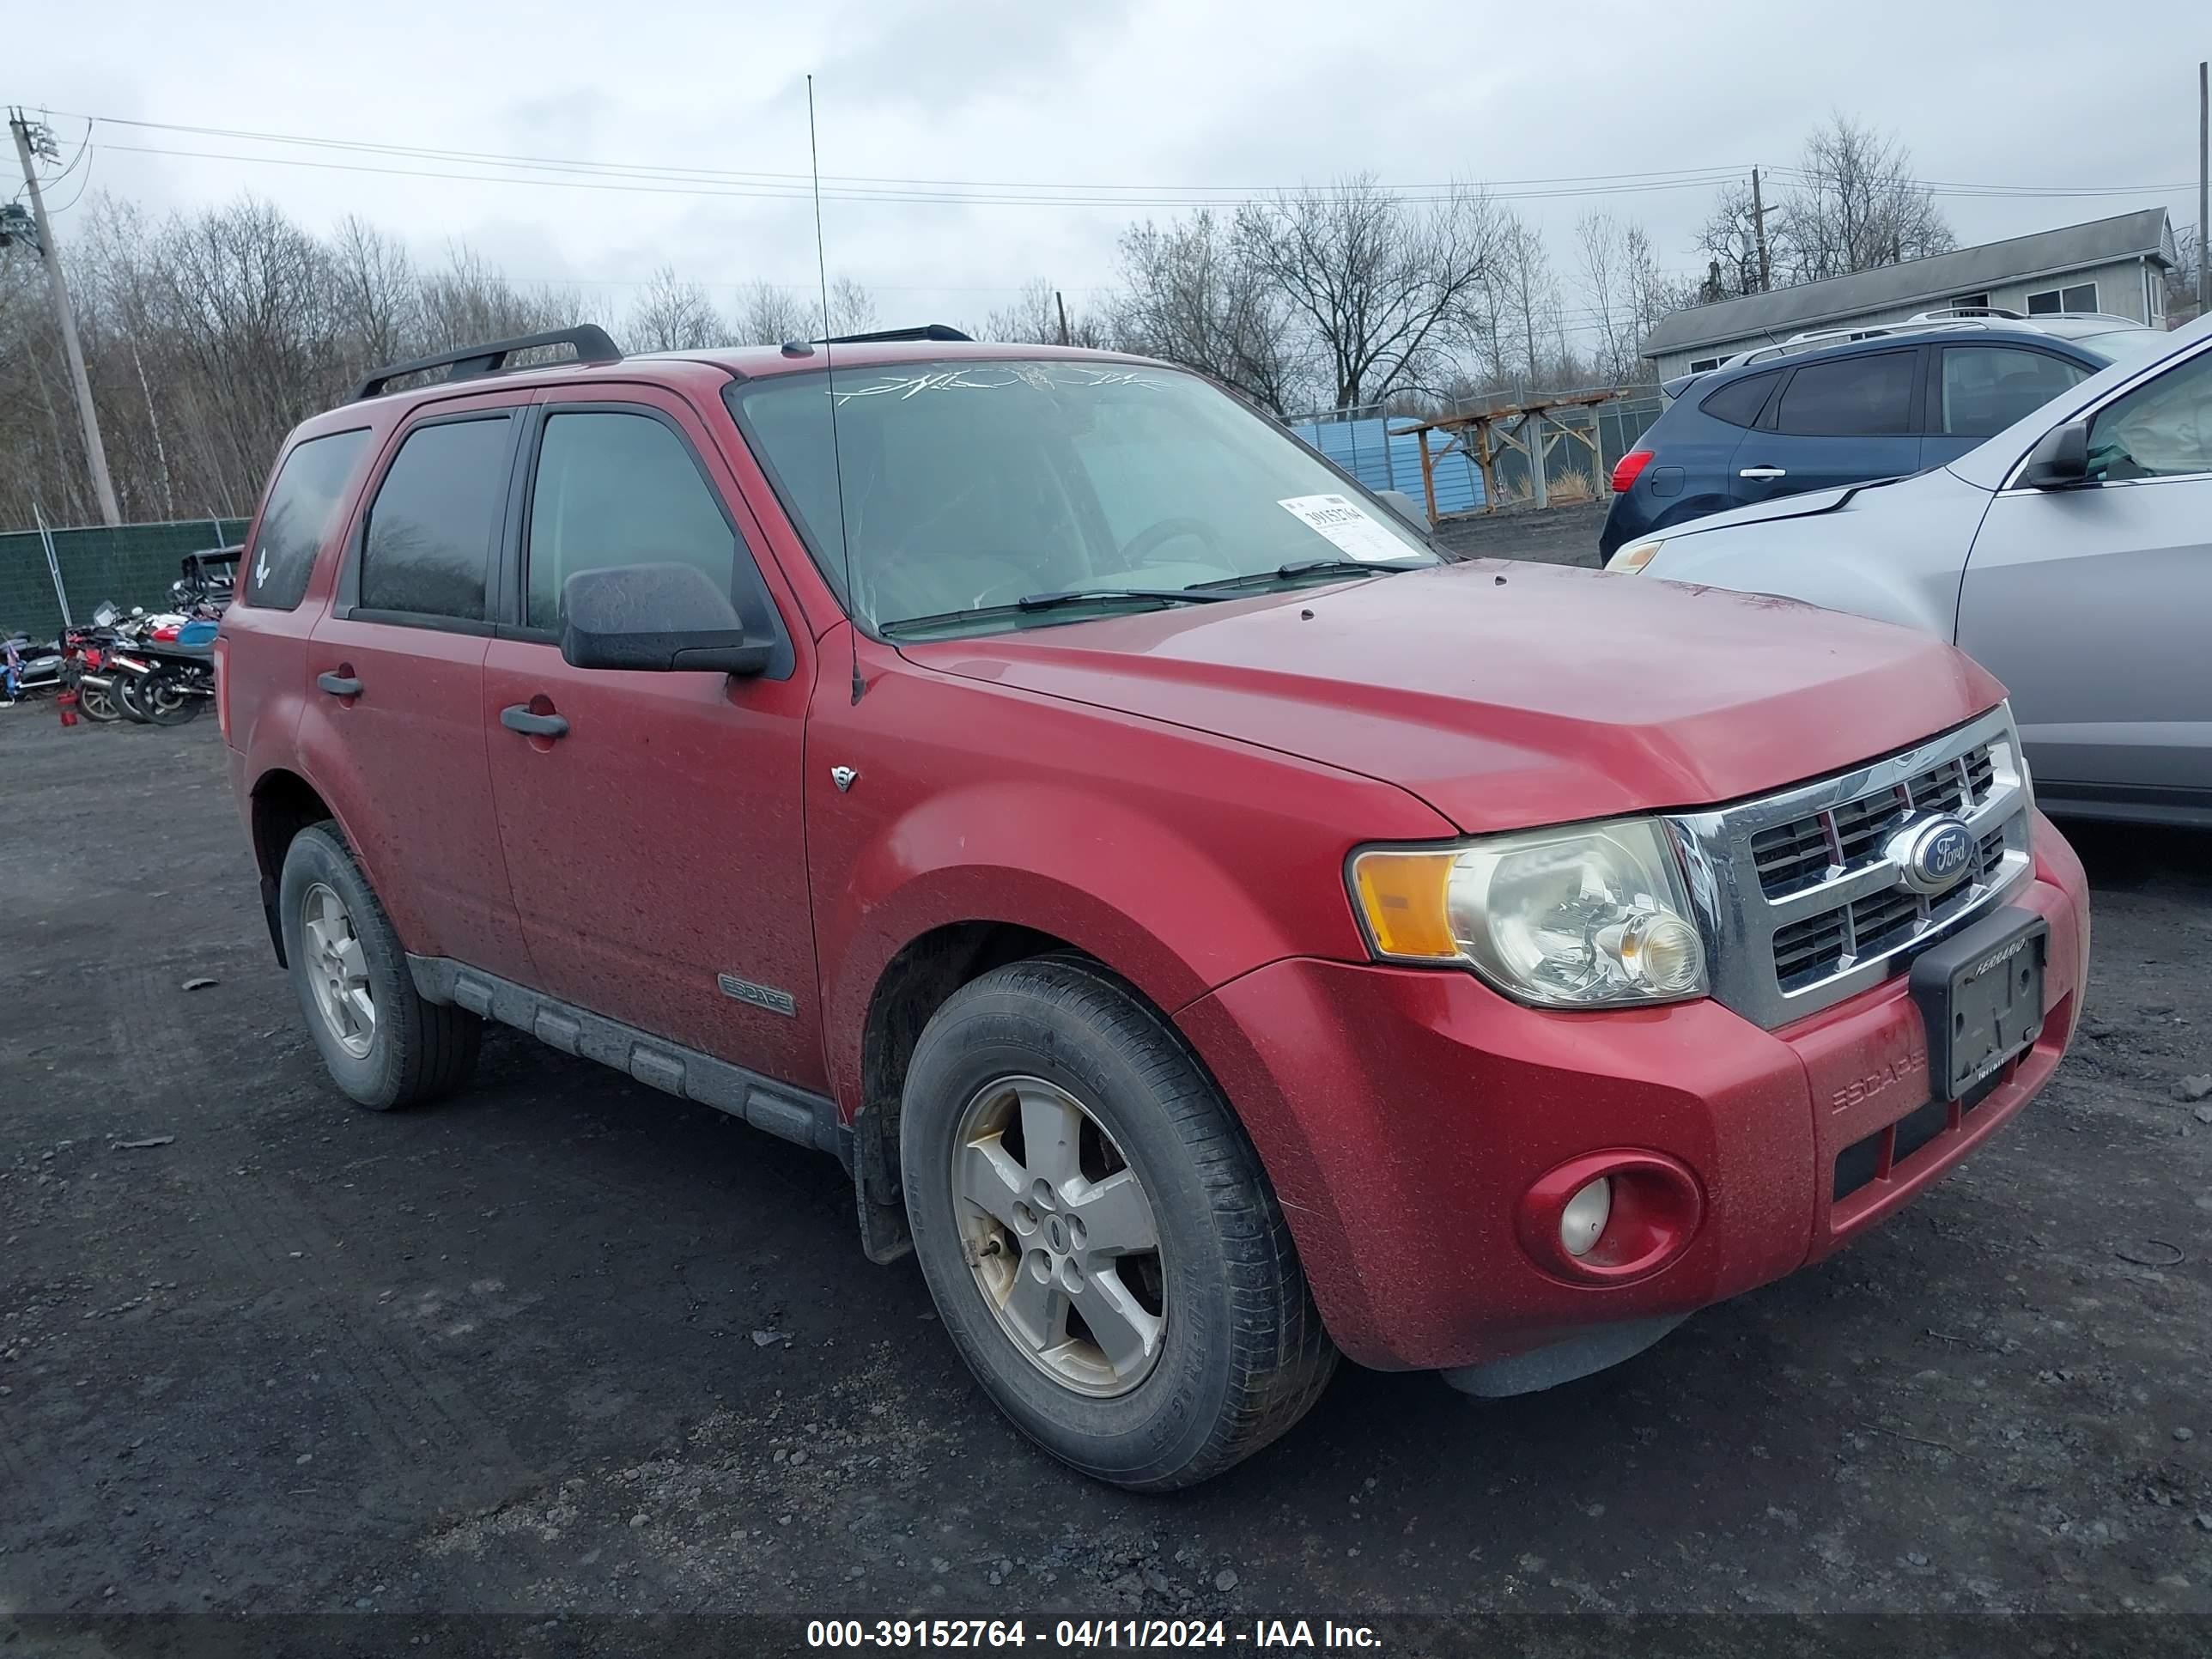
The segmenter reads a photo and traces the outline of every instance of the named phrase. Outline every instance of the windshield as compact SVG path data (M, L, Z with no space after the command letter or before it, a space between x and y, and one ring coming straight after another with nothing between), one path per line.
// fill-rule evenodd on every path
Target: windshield
M836 371L832 452L830 377L816 371L733 384L725 395L823 572L855 615L879 632L910 637L1048 625L1137 609L1220 597L1224 583L1242 592L1442 561L1414 530L1356 490L1302 443L1196 377L1164 368L1050 360L904 363ZM847 593L845 534L850 534L850 592Z
M2143 328L2127 328L2076 337L2078 343L2112 362L2132 362L2148 357L2172 343L2172 336L2165 331Z

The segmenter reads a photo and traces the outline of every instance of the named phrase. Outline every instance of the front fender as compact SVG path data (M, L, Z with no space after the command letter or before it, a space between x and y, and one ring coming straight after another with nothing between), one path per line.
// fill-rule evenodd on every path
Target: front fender
M1955 639L1958 599L1964 568L1990 496L1941 469L1911 479L1863 491L1838 508L1798 516L1690 525L1664 544L1644 567L1644 575L1688 584L1781 596L1912 629L1949 642Z
M829 1073L848 1115L860 1106L861 1042L870 1002L886 967L908 944L946 925L988 921L1033 929L1093 955L1169 1014L1255 966L1293 954L1364 961L1367 956L1343 884L1342 860L1361 841L1449 837L1451 823L1398 787L1211 736L1018 690L924 672L893 671L875 682L856 710L842 696L817 702L805 808ZM831 781L831 763L858 774L848 792Z

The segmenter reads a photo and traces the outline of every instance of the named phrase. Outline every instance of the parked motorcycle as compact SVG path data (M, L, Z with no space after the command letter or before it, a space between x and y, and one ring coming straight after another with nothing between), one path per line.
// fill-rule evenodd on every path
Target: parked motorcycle
M180 726L197 717L214 695L213 658L214 622L207 620L189 621L173 629L149 617L158 625L123 639L108 656L118 708L126 719L167 726ZM172 637L157 637L167 630Z
M90 625L69 629L63 639L63 683L78 690L80 713L95 723L112 723L124 718L109 659L116 646L121 614L112 602L104 602L94 612Z

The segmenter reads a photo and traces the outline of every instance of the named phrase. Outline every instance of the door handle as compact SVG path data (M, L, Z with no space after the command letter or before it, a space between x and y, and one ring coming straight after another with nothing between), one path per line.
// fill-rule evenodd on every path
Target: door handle
M339 697L353 697L360 696L363 690L362 682L358 678L331 672L324 672L319 675L317 683L319 689L325 692Z
M1741 469L1738 477L1743 480L1759 481L1770 481L1787 477L1786 468L1762 465Z
M529 736L556 738L565 735L569 731L569 722L558 714L539 714L532 712L527 704L507 706L501 711L501 723L507 729Z

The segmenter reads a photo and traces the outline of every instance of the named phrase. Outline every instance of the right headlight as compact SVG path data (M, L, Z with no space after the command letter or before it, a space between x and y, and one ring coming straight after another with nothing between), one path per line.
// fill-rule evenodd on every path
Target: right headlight
M1648 539L1626 544L1619 550L1605 567L1607 574L1636 574L1641 572L1665 544L1663 539Z
M1353 899L1374 953L1383 961L1468 966L1509 996L1548 1007L1595 1008L1678 1000L1706 994L1705 952L1664 828L1653 819L1632 818L1492 836L1447 848L1373 848L1354 854L1348 872Z

